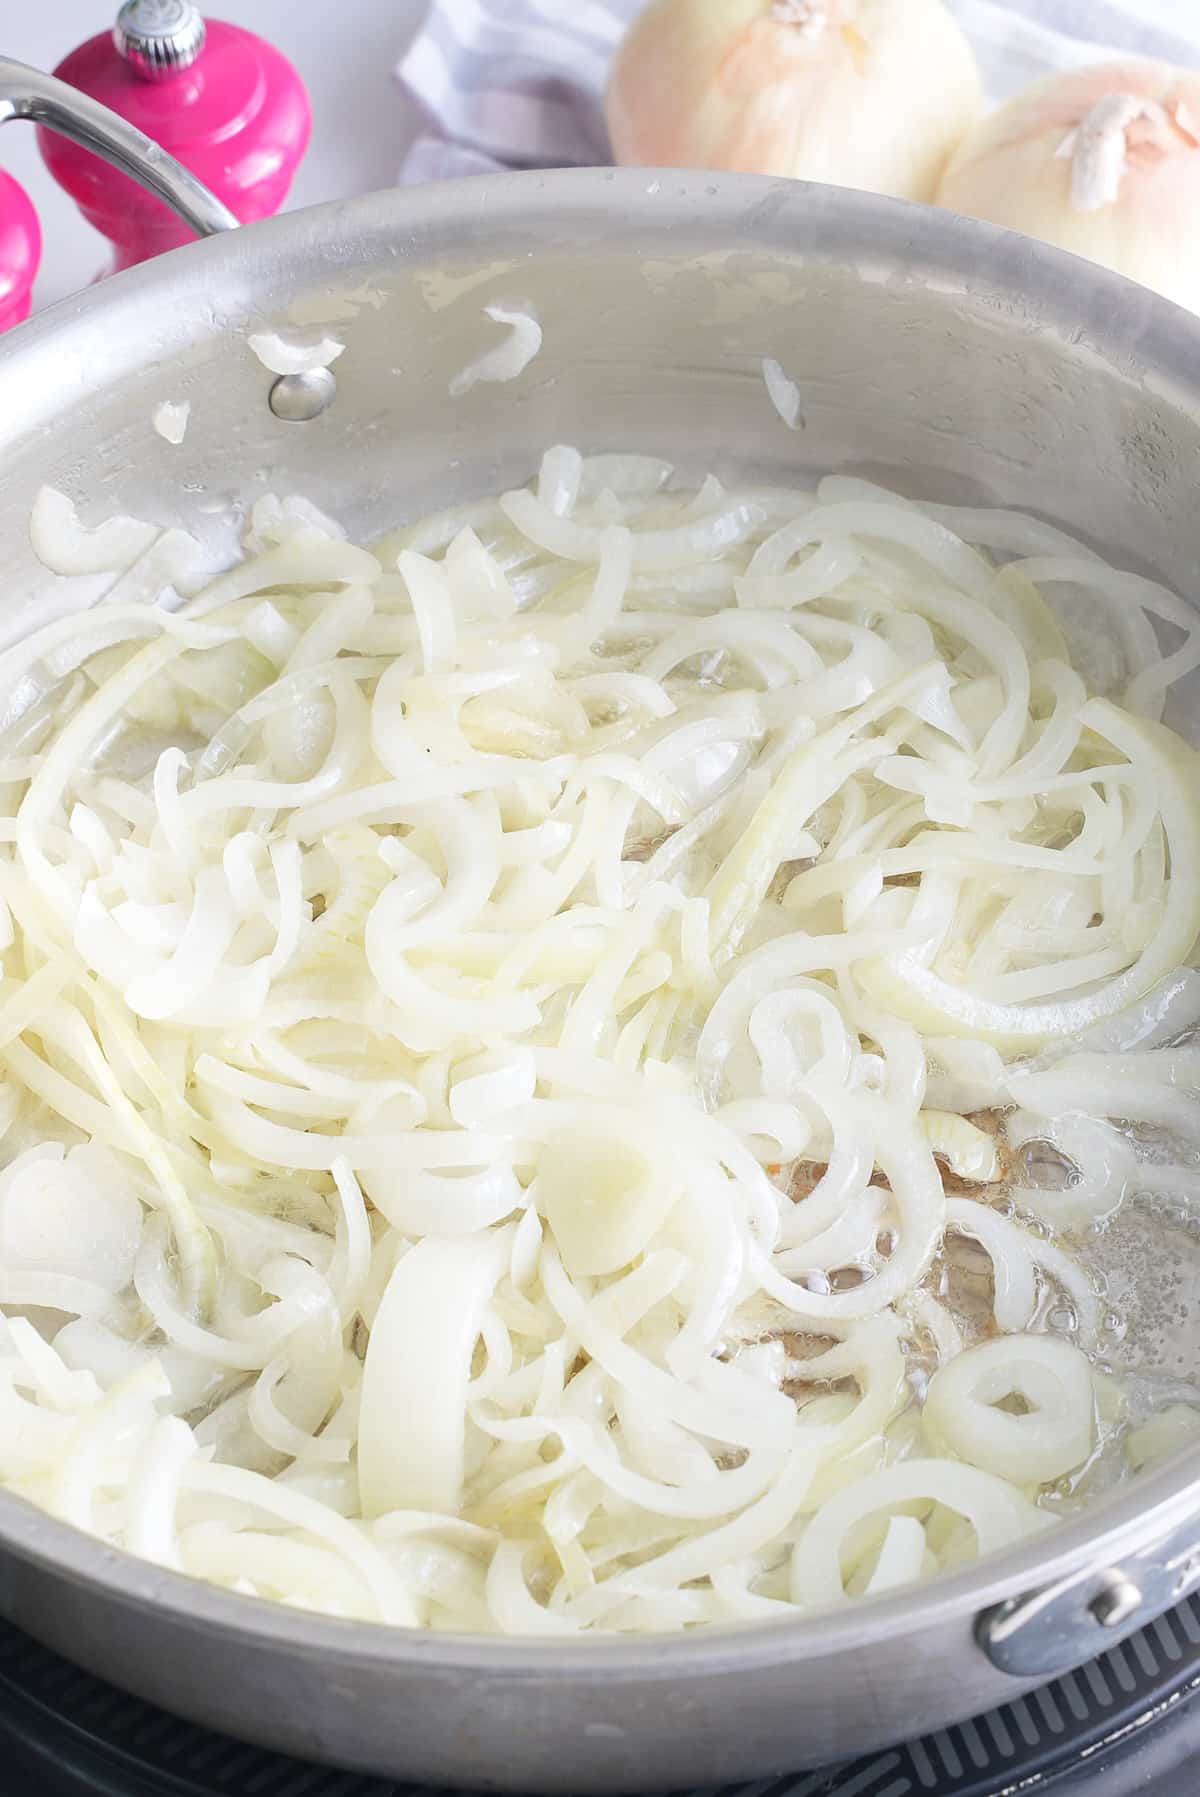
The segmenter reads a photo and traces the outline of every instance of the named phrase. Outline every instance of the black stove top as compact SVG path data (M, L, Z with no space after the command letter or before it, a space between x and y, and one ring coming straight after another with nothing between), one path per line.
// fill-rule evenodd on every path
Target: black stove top
M1195 1797L1200 1791L1200 1597L1195 1597L1081 1670L971 1722L853 1762L688 1797L1041 1797ZM432 1797L426 1789L312 1767L186 1725L92 1678L0 1623L0 1797Z

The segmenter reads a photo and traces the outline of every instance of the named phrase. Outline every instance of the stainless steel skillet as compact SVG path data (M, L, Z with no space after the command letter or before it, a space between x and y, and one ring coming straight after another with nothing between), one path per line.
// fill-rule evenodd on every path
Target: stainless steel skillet
M241 229L145 140L49 79L0 61L0 112L67 128L129 167L210 237L63 303L0 341L0 636L11 639L36 624L56 595L27 542L30 500L44 480L67 489L90 521L117 510L184 524L217 545L230 537L232 511L268 488L305 493L362 533L527 474L550 441L664 452L687 466L758 470L778 477L841 465L878 472L915 495L1010 504L1044 514L1187 593L1200 591L1200 320L1086 263L964 219L859 193L731 176L596 170L487 179L334 203ZM820 1620L642 1641L541 1644L384 1631L257 1604L151 1568L0 1495L0 1611L106 1678L203 1722L299 1754L402 1777L529 1790L633 1790L740 1779L850 1754L978 1711L1096 1653L1200 1583L1199 1456L1188 1456L1021 1551ZM544 349L519 382L450 399L449 380L489 342L484 305L532 306L545 329ZM279 388L245 345L248 330L323 326L347 345L325 387L302 378ZM789 433L765 402L762 357L776 356L802 388L804 429ZM163 399L192 402L185 443L167 447L150 417Z

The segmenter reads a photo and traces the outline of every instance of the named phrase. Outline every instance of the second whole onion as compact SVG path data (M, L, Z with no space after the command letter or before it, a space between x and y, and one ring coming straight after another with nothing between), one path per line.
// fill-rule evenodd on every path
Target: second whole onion
M1037 82L982 120L962 141L941 181L936 200L946 208L1018 230L1112 268L1200 312L1200 235L1194 225L1200 209L1200 73L1146 59L1087 67Z

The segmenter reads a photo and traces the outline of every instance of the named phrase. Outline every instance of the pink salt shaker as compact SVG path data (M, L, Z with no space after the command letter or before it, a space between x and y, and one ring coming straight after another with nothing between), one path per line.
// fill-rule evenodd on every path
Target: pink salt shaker
M245 223L275 213L283 202L310 137L311 111L306 91L294 66L268 42L244 29L215 19L206 22L191 0L126 0L113 30L90 38L60 62L53 73L126 118L186 166ZM116 246L110 273L192 240L195 234L160 201L100 158L59 135L39 128L39 148L52 175L77 203L86 218Z
M41 237L38 219L31 202L16 180L0 169L0 332L18 323L29 314L32 286L40 259Z

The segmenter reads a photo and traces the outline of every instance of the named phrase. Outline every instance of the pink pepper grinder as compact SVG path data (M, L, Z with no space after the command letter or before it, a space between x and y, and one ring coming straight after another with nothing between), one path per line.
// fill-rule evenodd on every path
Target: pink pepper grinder
M25 192L13 178L0 169L0 332L16 324L28 316L33 282L40 258L41 236L37 215Z
M53 73L125 117L185 165L244 222L269 216L282 205L311 134L311 110L304 85L292 64L267 41L233 24L204 19L191 0L126 0L113 30L90 38L62 60ZM57 134L39 128L39 148L52 175L74 199L87 219L115 245L112 273L193 239L194 233L160 201L92 153Z

